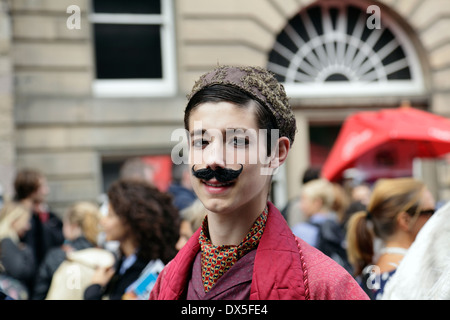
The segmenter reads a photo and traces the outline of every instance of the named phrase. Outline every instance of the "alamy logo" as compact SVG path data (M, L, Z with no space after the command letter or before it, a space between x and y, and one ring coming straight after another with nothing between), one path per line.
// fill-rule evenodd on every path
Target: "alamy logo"
M172 149L171 156L173 164L180 164L189 162L186 156L190 153L192 164L198 164L207 162L210 157L223 157L223 161L227 164L255 164L272 165L269 167L264 167L260 170L262 175L269 175L273 174L273 169L278 167L279 164L278 149L276 145L279 138L279 130L275 129L271 130L269 135L267 129L261 129L257 130L251 129L227 129L225 133L216 129L203 130L201 121L195 121L192 133L184 129L180 128L173 131L171 137L171 141L179 141ZM272 154L267 156L267 139L270 135L270 144L272 147Z
M367 8L366 13L372 15L367 19L366 24L367 28L371 30L374 29L381 29L381 8L376 5L372 5Z
M66 22L66 25L69 30L77 29L77 30L81 29L81 10L79 6L75 5L71 5L67 8L66 13L71 14L68 18Z
M369 265L363 270L363 274L368 274L368 277L366 281L366 285L368 289L375 290L379 290L381 287L380 269L378 266L374 265Z

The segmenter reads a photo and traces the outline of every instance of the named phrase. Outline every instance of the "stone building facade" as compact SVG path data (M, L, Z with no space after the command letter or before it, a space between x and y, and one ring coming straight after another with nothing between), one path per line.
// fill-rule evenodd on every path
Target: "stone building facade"
M275 45L294 17L314 6L330 7L334 0L162 0L156 9L149 8L147 14L125 12L119 17L100 11L93 0L2 0L0 10L0 145L0 181L7 195L11 195L11 183L15 170L24 167L37 167L47 175L51 191L49 202L59 212L76 200L95 200L104 190L104 165L133 156L169 155L175 142L171 140L171 132L183 126L183 112L186 102L186 95L199 75L219 64L247 64L268 67ZM275 181L278 205L282 205L300 191L299 177L310 164L310 134L313 126L339 125L353 111L397 107L406 99L413 105L450 118L450 0L343 0L338 2L356 6L362 10L374 4L381 9L381 19L387 16L408 48L416 58L409 67L420 80L420 89L372 94L326 94L326 87L317 93L289 88L288 92L297 118L298 134L287 164ZM98 25L130 23L130 19L139 23L159 26L160 74L154 77L159 81L109 82L99 78L99 43L94 37L107 36ZM450 176L448 163L441 161L425 165L434 193L441 199L450 199ZM333 24L340 21L341 14L334 10ZM135 4L147 2L129 1Z

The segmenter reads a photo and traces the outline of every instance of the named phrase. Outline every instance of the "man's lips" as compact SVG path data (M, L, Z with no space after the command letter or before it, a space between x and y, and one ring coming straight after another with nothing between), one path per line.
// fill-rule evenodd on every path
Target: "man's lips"
M228 182L224 183L220 182L215 179L211 179L207 181L203 180L201 180L202 183L208 186L218 188L223 187L227 187L233 185L235 181Z
M225 194L232 189L234 185L236 181L236 180L229 182L224 183L218 181L214 178L206 181L205 180L201 180L201 182L204 186L206 192L211 195L220 195Z

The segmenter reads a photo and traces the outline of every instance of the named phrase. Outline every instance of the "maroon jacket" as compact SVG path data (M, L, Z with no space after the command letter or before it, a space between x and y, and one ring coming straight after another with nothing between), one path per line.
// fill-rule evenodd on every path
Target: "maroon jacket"
M347 299L351 300L362 299L369 299L352 276L330 258L300 239L296 238L278 210L272 203L268 202L269 213L264 232L256 251L250 293L250 300L316 300ZM198 238L200 233L200 228L177 255L164 269L159 276L150 296L150 300L174 300L185 299L194 261L200 249Z

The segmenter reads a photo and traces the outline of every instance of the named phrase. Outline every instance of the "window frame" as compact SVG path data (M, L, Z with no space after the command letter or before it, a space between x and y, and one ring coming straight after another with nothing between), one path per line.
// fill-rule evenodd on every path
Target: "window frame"
M393 80L374 82L366 82L362 81L352 82L347 81L337 82L299 82L285 81L283 84L289 96L293 98L317 98L352 97L397 96L422 96L426 94L426 90L422 67L418 52L410 38L396 20L386 12L382 16L383 25L391 31L402 48L405 52L406 57L403 59L407 61L411 74L411 80ZM323 10L327 11L330 7L343 8L351 5L361 9L363 13L365 9L364 4L356 0L328 0L316 2L310 6L303 8L298 14L306 14L306 10L314 6L320 7ZM268 60L267 68L277 74L282 75L283 71L279 71L281 66ZM340 32L337 28L331 35L332 36ZM326 37L331 36L324 34L316 37L317 38ZM276 51L277 41L272 49ZM288 23L283 29L290 26L290 19ZM324 18L322 14L322 23Z
M167 97L176 95L176 68L174 19L173 12L173 0L161 0L161 14L107 13L98 13L94 12L93 5L89 19L91 24L127 24L156 25L160 26L161 39L162 73L162 78L158 79L99 79L95 77L92 84L92 92L95 97Z

